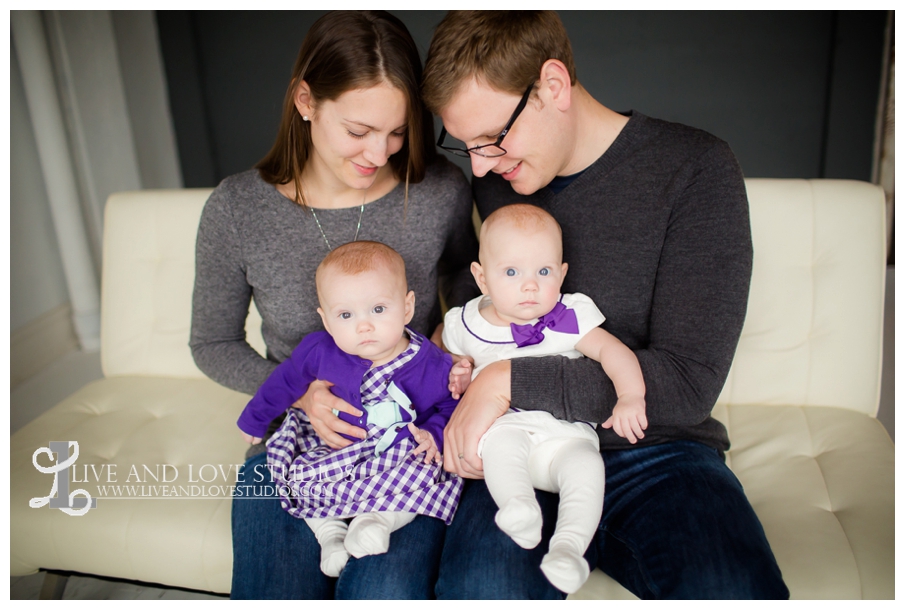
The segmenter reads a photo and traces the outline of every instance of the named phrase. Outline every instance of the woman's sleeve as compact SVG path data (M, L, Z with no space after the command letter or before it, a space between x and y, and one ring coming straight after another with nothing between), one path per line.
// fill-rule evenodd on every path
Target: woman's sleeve
M246 341L245 324L253 289L246 280L246 271L241 240L229 206L228 197L222 184L210 197L203 210L197 237L190 345L195 363L211 379L231 389L253 395L278 364L260 356Z
M461 306L480 293L470 271L471 262L478 260L478 244L472 219L473 202L471 189L467 180L459 169L455 167L455 178L451 181L453 192L451 223L442 255L438 264L439 288L447 307Z
M648 344L636 352L646 384L647 417L651 425L682 426L698 425L708 418L723 386L731 364L745 318L753 258L747 198L742 173L728 146L720 143L701 156L697 172L674 207L660 257L650 314ZM512 405L520 408L545 410L566 421L605 421L611 414L617 398L613 384L593 359L532 358L512 360Z

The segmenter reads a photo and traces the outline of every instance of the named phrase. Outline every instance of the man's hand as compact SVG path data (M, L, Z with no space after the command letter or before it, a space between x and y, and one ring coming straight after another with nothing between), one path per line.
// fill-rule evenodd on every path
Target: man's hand
M506 413L510 403L510 389L511 365L509 361L500 361L488 365L473 381L459 403L444 431L445 446L443 464L447 471L466 478L483 479L483 463L477 454L478 441L498 417Z
M291 406L300 409L308 416L315 431L325 444L334 449L339 449L349 445L353 442L339 435L340 433L363 439L367 436L366 431L340 419L333 413L333 409L351 414L357 417L362 415L361 411L333 394L329 389L334 385L328 381L316 380L310 384L307 392Z
M470 358L465 357L453 356L454 364L450 371L449 382L449 390L453 398L457 399L461 398L470 384L473 370L473 363Z
M611 416L602 424L602 428L612 428L620 436L627 439L630 443L635 444L638 439L644 438L644 431L648 425L645 409L646 405L644 398L637 395L627 395L619 398Z
M415 441L418 445L411 455L417 455L421 453L425 453L424 464L441 463L442 459L437 443L430 432L418 428L412 423L408 423L408 429L412 434Z

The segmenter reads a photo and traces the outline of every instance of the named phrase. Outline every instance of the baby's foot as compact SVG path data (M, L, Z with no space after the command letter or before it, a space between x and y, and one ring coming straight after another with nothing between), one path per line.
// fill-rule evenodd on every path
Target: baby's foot
M350 557L343 544L342 539L334 543L322 545L320 567L322 572L326 575L332 577L338 577Z
M316 536L321 547L321 555L320 568L325 575L337 578L348 561L349 555L344 546L344 539L346 535L347 527L346 523L342 521L332 521L322 526L317 532Z
M381 554L386 553L389 547L390 527L375 513L367 513L354 518L348 528L348 532L345 538L345 550L353 556L359 558L364 556Z
M498 511L495 517L495 521L502 531L511 537L514 542L524 549L531 549L537 546L541 540L543 519L539 506L534 498L529 499L523 498L512 498Z
M578 591L588 578L590 572L589 567L583 556L562 546L558 546L551 549L544 557L541 563L541 569L550 582L558 589L568 594Z

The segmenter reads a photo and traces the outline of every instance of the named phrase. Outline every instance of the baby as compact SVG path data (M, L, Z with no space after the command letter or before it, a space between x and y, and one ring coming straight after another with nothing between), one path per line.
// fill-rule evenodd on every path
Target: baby
M479 263L472 263L472 272L483 295L446 314L442 341L449 352L464 356L451 371L450 389L457 398L486 365L499 360L530 356L562 355L575 359L583 355L598 361L614 384L618 397L612 416L603 423L634 444L648 426L645 414L645 386L637 358L625 345L599 326L605 318L587 295L559 293L569 265L562 262L562 233L554 217L537 207L520 203L501 207L484 221L480 234ZM589 567L583 556L601 519L604 493L604 466L599 451L599 441L592 423L559 421L547 412L510 410L493 424L479 442L478 453L482 457L486 484L499 509L494 521L522 548L534 548L541 540L542 515L533 488L560 493L560 502L556 529L540 567L550 582L565 593L576 592L589 577Z
M457 404L448 388L452 359L424 337L405 326L414 315L415 293L408 291L403 258L391 248L377 242L357 241L342 246L329 253L315 272L320 314L325 330L307 335L288 359L274 370L242 412L237 424L248 442L259 442L273 419L287 411L285 421L268 442L267 460L285 511L306 521L321 546L321 570L329 576L338 576L350 556L359 557L387 552L390 534L422 514L451 522L462 490L462 480L440 467L444 428ZM320 439L303 411L290 408L316 379L329 382L333 393L363 412L360 417L334 411L341 418L366 430L368 437L334 451ZM343 519L354 517L348 525ZM423 460L414 456L425 453Z

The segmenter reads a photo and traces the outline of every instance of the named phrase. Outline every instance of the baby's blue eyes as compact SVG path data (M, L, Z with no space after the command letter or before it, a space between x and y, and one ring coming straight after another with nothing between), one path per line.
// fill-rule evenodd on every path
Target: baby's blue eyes
M378 305L373 308L372 311L375 314L383 314L386 310L386 306ZM343 312L339 314L340 319L347 320L353 317L351 312Z
M510 269L506 269L506 276L512 277L517 275L517 271L512 268L508 268ZM537 272L542 276L548 276L551 272L549 268L543 268Z

